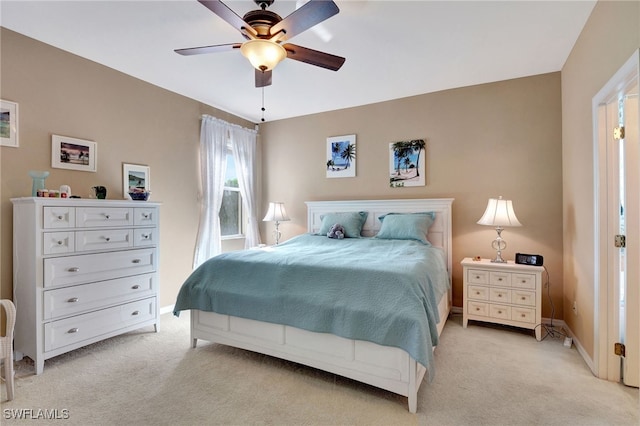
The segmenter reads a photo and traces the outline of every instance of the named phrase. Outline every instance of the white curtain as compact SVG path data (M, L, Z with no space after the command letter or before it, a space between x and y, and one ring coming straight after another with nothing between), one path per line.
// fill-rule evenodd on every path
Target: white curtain
M229 135L229 123L204 114L201 124L200 145L200 162L202 195L199 228L194 257L193 268L197 268L203 262L221 252L221 232L219 214L223 198L226 169L227 143Z
M231 132L231 137L232 149L238 177L238 181L244 209L248 220L245 233L245 248L256 247L260 242L260 238L257 219L256 182L255 172L256 162L256 145L257 133L256 131L232 125Z

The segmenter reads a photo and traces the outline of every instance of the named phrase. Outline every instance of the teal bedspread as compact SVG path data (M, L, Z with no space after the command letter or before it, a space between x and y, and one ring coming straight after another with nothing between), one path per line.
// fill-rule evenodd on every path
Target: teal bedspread
M303 234L274 247L226 253L213 257L196 269L182 286L176 300L174 313L177 317L182 310L196 309L292 326L316 332L330 333L347 338L370 341L382 345L402 348L428 369L429 380L433 378L432 347L438 343L437 324L439 317L437 303L450 285L442 250L413 241L381 240L370 238L338 240L316 235Z

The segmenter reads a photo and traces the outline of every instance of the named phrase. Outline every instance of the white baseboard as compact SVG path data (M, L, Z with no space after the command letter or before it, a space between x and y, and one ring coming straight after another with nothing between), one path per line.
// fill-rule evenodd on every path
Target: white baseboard
M160 310L160 315L168 313L172 313L175 305L168 305L170 306L161 307Z

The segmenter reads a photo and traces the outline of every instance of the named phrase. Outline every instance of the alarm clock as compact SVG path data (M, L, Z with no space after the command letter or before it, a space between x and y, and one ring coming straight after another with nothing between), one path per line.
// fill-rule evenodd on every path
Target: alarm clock
M516 253L515 258L515 263L518 264L537 266L543 266L543 256L536 254L530 254Z

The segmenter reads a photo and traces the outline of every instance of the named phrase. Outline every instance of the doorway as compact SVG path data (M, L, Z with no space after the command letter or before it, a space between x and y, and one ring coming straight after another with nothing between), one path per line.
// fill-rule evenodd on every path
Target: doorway
M639 51L633 55L593 99L596 168L595 179L596 190L595 275L597 279L595 287L595 313L596 370L599 377L637 387L640 383L640 317L638 313L640 306L640 253L638 237L640 233L640 159L638 130L640 118L638 106Z

